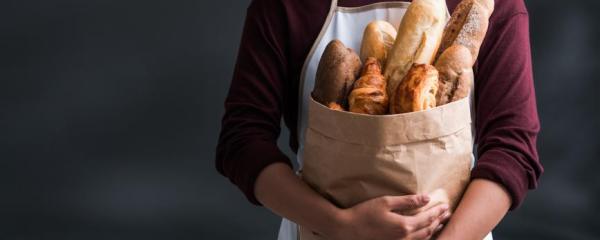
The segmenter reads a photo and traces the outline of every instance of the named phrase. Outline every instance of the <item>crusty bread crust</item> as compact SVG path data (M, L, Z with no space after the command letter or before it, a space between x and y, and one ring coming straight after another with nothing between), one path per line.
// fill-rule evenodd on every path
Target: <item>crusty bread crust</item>
M438 51L438 56L442 54L449 47L454 44L462 45L468 48L471 53L472 59L474 62L477 58L480 47L485 37L489 23L489 19L494 9L494 0L463 0L458 4L451 17L444 31L440 47Z

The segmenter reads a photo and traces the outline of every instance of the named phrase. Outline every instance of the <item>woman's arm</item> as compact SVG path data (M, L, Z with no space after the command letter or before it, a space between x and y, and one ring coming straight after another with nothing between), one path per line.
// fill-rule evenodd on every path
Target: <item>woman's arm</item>
M515 209L523 200L528 189L534 189L543 170L537 154L536 143L537 135L540 129L536 106L531 57L529 33L529 16L522 0L507 1L498 2L490 27L479 56L475 82L476 136L478 159L471 175L472 180L452 218L440 235L440 239L481 239L498 224L509 209Z
M438 240L453 239L470 240L468 239L478 240L482 239L497 225L507 212L511 204L510 196L506 190L500 185L491 181L483 179L475 179L469 185L458 207L450 220L438 238Z
M313 229L318 232L323 232L327 229L335 229L340 217L340 210L335 206L323 198L310 188L296 176L288 165L279 163L275 163L265 168L259 176L256 182L255 190L255 194L258 200L264 205L280 216L285 216L293 220L297 223L310 229Z

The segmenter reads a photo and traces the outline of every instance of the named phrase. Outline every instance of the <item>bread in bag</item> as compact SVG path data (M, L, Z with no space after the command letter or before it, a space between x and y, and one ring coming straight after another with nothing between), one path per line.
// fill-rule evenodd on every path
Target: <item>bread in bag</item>
M361 45L360 54L361 61L365 62L369 57L373 57L379 60L380 64L383 65L386 63L388 53L392 47L396 38L397 32L394 26L388 22L380 20L376 20L369 23L364 30L363 37Z
M331 102L335 104L343 109L348 109L347 98L360 72L361 66L361 62L358 55L352 49L348 48L339 40L332 40L326 47L322 55L317 69L314 88L312 94L314 100L326 106L332 106Z
M436 106L436 96L438 88L438 72L434 66L427 64L414 64L405 77L397 87L393 93L390 105L390 113L395 114L427 110Z
M364 64L361 76L355 83L354 87L349 96L349 111L357 113L376 115L382 115L387 113L389 101L386 89L387 82L381 73L381 67L379 61L373 57L369 57Z
M408 8L400 24L395 42L388 56L384 71L385 78L388 79L388 94L391 95L405 76L414 63L421 64L432 64L440 44L444 28L447 21L447 10L446 1L442 0L414 0Z

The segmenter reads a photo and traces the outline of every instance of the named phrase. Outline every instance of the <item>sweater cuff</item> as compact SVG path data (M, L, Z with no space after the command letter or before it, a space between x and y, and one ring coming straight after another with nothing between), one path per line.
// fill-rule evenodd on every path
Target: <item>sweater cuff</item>
M503 186L508 192L512 201L510 208L510 210L516 209L522 202L528 189L528 180L527 173L514 157L500 150L488 150L479 157L474 168L471 173L471 179L486 179L497 183Z
M271 164L279 162L287 164L292 168L293 167L288 157L280 150L275 142L260 140L252 141L243 148L238 156L240 156L239 162L239 166L237 166L237 176L234 180L235 185L237 185L245 195L248 200L253 204L258 206L262 206L254 194L255 182L262 170Z

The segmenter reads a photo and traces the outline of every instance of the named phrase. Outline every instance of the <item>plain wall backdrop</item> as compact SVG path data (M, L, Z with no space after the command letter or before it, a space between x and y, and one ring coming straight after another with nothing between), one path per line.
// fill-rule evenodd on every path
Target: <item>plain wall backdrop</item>
M184 0L163 1L103 0L9 0L0 2L0 239L276 239L280 218L265 209L250 205L239 191L215 170L214 159L224 101L231 78L248 1L220 0L216 1ZM523 206L507 216L494 232L496 239L598 239L600 235L600 177L600 141L598 137L600 120L600 62L597 58L600 51L600 1L590 0L559 1L529 0L532 46L539 113L542 125L538 146L545 171L538 189L530 192ZM284 130L279 144L291 156L287 143L288 133Z

